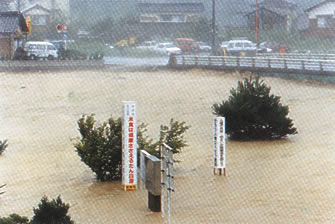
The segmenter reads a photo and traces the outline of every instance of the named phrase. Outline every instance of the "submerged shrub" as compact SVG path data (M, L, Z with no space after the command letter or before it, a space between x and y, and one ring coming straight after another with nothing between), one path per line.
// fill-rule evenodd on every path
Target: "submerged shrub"
M212 107L214 115L225 117L226 119L226 132L231 139L242 140L261 140L278 139L290 135L297 134L297 130L293 125L293 120L287 117L289 110L288 106L283 106L280 102L280 97L269 93L271 88L258 78L254 79L251 76L250 79L246 79L243 81L239 81L237 88L230 91L231 95L226 102L223 100L221 104L214 104Z
M118 180L122 178L122 122L121 118L115 119L111 118L100 126L96 126L96 121L93 114L92 116L83 115L78 121L79 131L81 135L81 138L79 142L75 144L76 150L82 161L96 174L96 178L101 181ZM161 125L160 138L157 142L145 135L146 130L147 132L146 124L139 124L137 128L137 134L138 154L139 156L140 150L145 150L159 158L159 145L165 142L174 149L174 153L179 153L181 149L187 145L183 135L189 127L185 125L185 122L178 122L171 119L170 126Z
M122 123L120 118L115 120L111 118L100 126L96 128L96 122L94 115L88 116L85 115L78 121L79 131L81 135L81 140L75 146L77 152L81 159L96 175L98 180L104 181L111 180L119 180L122 176Z
M29 219L28 218L24 216L20 216L20 215L14 213L14 214L9 215L9 217L0 217L0 223L3 224L27 224L29 223Z
M5 151L8 145L7 142L7 140L1 141L0 139L0 155Z
M38 206L38 207L33 209L34 213L34 215L31 220L30 224L71 224L75 223L71 220L71 217L67 214L70 207L69 204L67 204L63 203L59 195L56 200L49 201L47 197L43 196Z

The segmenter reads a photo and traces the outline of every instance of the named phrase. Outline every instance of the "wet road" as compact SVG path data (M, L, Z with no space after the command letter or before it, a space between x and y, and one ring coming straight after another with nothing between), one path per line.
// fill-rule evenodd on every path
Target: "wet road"
M104 57L104 61L106 65L110 65L114 67L121 68L145 67L166 66L168 64L169 58L168 56L164 57L155 57L139 58L119 57Z

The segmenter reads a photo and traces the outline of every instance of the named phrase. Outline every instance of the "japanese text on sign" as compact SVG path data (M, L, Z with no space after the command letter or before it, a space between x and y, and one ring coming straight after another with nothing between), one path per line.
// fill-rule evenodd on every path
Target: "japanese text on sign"
M128 186L135 186L136 190L137 176L137 134L136 111L136 107L135 102L123 102L123 132L122 155L122 185L127 187Z
M226 164L225 157L226 157L225 152L225 118L223 117L215 117L213 121L213 144L214 142L213 152L214 168L225 168Z

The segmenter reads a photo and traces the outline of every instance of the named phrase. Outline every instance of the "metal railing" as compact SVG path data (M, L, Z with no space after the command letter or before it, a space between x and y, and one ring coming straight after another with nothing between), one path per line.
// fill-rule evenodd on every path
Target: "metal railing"
M335 75L335 56L326 60L319 58L309 58L305 57L301 58L291 56L268 56L244 57L222 56L207 56L185 55L173 55L170 59L170 66L175 67L183 68L194 67L203 67L216 69L231 70L260 71L275 72L298 73L300 72L314 74L324 74Z

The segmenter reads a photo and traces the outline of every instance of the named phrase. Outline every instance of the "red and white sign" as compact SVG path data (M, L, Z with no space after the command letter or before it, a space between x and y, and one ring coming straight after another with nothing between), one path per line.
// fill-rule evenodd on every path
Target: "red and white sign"
M64 24L63 27L62 31L63 29L63 32L67 32L68 30L68 25Z
M226 164L225 135L225 118L223 117L217 117L213 119L213 141L214 145L213 150L213 156L214 168L217 169L222 169L226 168Z
M68 30L68 25L66 24L57 24L56 26L56 30L58 33L63 32L67 32Z
M129 101L123 101L123 125L122 130L123 128L122 155L122 185L124 190L136 190L137 178L137 131L136 110L136 106L135 102Z

